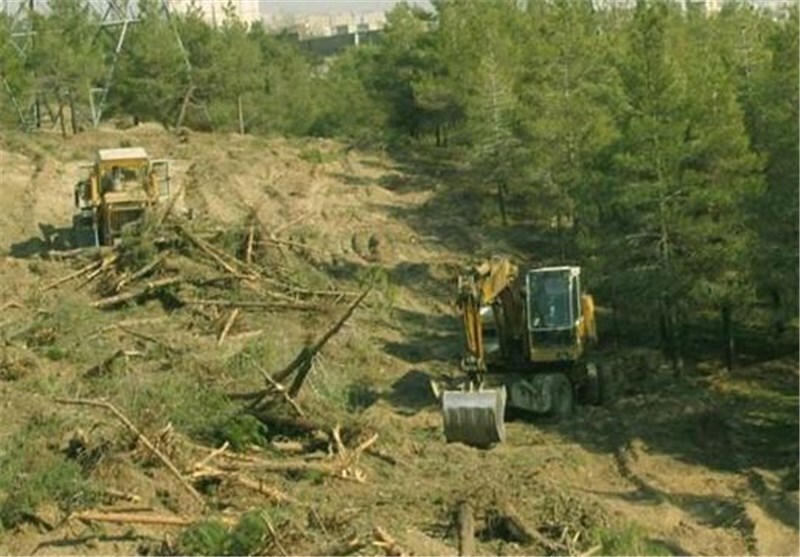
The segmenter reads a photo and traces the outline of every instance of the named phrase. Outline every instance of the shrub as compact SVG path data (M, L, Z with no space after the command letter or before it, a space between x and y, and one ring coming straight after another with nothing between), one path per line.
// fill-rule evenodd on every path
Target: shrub
M256 555L261 554L272 537L265 519L271 512L266 509L256 509L244 513L239 519L236 525L229 529L219 522L211 520L195 524L187 528L178 538L177 547L178 553L183 555L222 556Z
M226 527L218 521L207 521L192 525L182 532L178 539L177 545L178 554L207 556L226 555L226 548L228 537L228 533Z
M0 493L4 494L0 500L0 528L11 528L23 522L27 516L33 514L43 502L50 500L66 511L93 503L97 495L79 463L47 447L47 440L55 436L63 424L51 418L39 418L35 417L26 428L5 443L7 449L0 459Z
M215 444L229 443L232 449L240 451L252 444L261 445L265 444L268 431L266 426L254 416L247 414L237 414L227 417L216 423L211 426L208 436L214 440Z
M640 527L634 524L629 524L621 528L599 527L592 529L589 536L592 541L592 545L598 544L602 547L598 554L612 556L640 555L645 556L668 556L672 553L661 545L647 538L645 534Z

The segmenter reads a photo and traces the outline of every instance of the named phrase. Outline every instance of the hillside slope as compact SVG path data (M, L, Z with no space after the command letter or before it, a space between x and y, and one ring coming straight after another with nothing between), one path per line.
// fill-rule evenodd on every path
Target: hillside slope
M456 372L461 342L451 301L457 267L495 246L471 224L474 217L455 203L442 208L440 192L456 187L430 160L424 170L382 154L362 153L331 141L294 141L192 133L184 143L154 126L124 130L105 129L65 139L49 135L0 137L0 332L4 338L0 374L0 554L130 554L198 551L179 526L102 523L74 518L80 511L154 513L196 520L210 516L229 526L252 508L268 513L271 529L257 550L295 554L345 553L383 554L387 546L375 545L375 526L389 532L399 547L416 554L457 554L456 508L465 499L475 508L479 554L630 553L669 554L790 555L798 552L797 434L797 358L752 362L728 376L713 362L699 363L677 382L647 350L639 359L612 352L620 382L618 399L601 408L580 408L568 421L514 421L508 425L508 443L486 452L444 442L438 410L428 390L428 378ZM364 478L331 477L316 467L280 473L248 468L249 475L293 498L282 503L230 479L193 482L205 499L205 508L112 416L100 410L52 403L58 397L110 400L190 476L207 454L227 440L244 404L231 394L261 388L264 379L247 357L271 373L280 369L342 314L348 302L313 298L320 311L246 308L235 315L211 304L177 307L157 298L107 311L91 307L104 286L80 278L54 285L80 265L48 254L72 249L72 188L95 148L140 144L153 156L173 160L173 192L181 192L175 213L231 249L233 231L259 223L258 264L308 292L359 292L370 280L375 286L365 302L316 359L298 403L324 432L264 431L229 450L262 461L325 463L344 453L328 433L341 423L349 449L377 434L377 440L353 462ZM520 540L492 518L508 502L536 536ZM170 264L183 271L198 264L181 250ZM230 287L237 295L262 296L265 285ZM122 349L127 355L101 364ZM190 294L212 296L199 288Z

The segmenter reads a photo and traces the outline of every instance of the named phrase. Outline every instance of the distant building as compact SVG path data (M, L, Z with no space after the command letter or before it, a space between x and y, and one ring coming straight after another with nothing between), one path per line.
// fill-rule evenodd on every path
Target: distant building
M213 26L221 25L225 17L225 10L228 4L228 0L168 0L170 7L178 13L184 13L189 10L192 6L196 6L201 12L205 21ZM248 25L261 20L261 16L259 4L259 0L232 0L231 5L238 18L243 22Z
M357 33L364 34L382 30L386 23L385 13L380 11L355 13L348 12L340 13L299 15L295 14L265 14L263 20L265 27L276 32L288 31L296 35L302 40L353 34Z
M719 13L726 4L737 0L672 0L677 4L681 6L684 11L689 10L696 11L710 15ZM744 0L744 2L758 8L772 10L778 12L794 3L798 0ZM591 0L596 9L601 9L618 8L616 9L633 8L636 4L636 0Z

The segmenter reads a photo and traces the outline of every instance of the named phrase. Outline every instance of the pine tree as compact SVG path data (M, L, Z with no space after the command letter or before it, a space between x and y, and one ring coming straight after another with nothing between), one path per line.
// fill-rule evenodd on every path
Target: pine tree
M798 94L798 7L794 6L786 20L772 23L770 31L765 37L765 44L769 51L769 63L763 65L753 77L753 102L748 105L750 129L754 147L765 159L766 189L763 196L753 199L751 217L760 237L754 257L758 284L768 296L773 307L776 332L782 333L789 319L796 317L799 278L798 239L800 235L798 208L798 186L800 179L798 144L799 99Z
M65 107L69 107L72 133L78 133L78 111L86 112L91 88L102 77L104 68L102 54L93 39L97 26L93 12L85 1L65 0L51 0L49 4L49 12L45 15L35 12L31 14L33 26L36 33L30 60L38 79L37 87L43 101L54 99L57 107L57 117L60 122L62 133L66 135Z
M215 128L220 129L230 128L237 129L241 134L245 133L245 105L252 105L252 95L263 91L263 79L261 53L257 45L249 39L246 24L239 19L230 0L223 9L224 17L221 27L213 35L212 63L209 72L209 85L210 109Z
M618 135L611 110L621 97L619 78L611 64L604 38L599 32L599 21L588 3L562 1L553 3L536 3L530 6L526 23L529 30L525 47L524 70L520 88L525 110L525 134L531 146L530 151L536 170L527 191L531 212L540 219L554 217L558 234L560 259L564 262L570 254L573 258L576 247L567 243L567 227L577 232L577 223L591 220L578 218L581 212L593 213L595 203L592 189L595 181L591 171L591 163Z
M191 72L185 61L184 54L175 37L175 31L156 0L140 0L138 22L131 30L119 62L117 86L112 91L115 103L140 120L152 119L166 126L172 125L176 120L191 82Z
M27 109L33 96L34 86L32 73L27 69L22 58L12 42L11 34L12 32L11 19L7 14L0 12L0 123L11 127L24 121L27 117Z

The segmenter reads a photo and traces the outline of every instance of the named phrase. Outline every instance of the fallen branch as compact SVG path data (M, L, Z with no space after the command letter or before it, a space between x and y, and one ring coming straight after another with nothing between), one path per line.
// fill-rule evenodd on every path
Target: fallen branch
M502 524L510 539L523 544L527 544L534 541L551 551L560 554L569 554L569 548L565 545L546 537L537 530L527 526L518 514L509 501L500 501L494 510L496 515L495 520Z
M283 400L289 404L295 411L299 417L303 418L306 416L305 413L296 401L290 396L285 386L274 379L261 366L251 359L251 361L262 375L267 383L282 396Z
M214 260L219 265L225 270L236 277L242 279L251 279L255 277L243 274L232 265L224 260L220 253L206 242L198 238L189 232L182 226L177 226L178 232L186 238L192 244Z
M602 546L598 544L594 546L586 551L580 554L579 557L590 557L595 554L602 549Z
M98 507L93 511L104 513L132 513L153 512L156 510L153 506L147 505L143 505L122 507L114 505L105 506Z
M250 456L233 453L222 453L221 457L227 463L219 464L216 471L226 473L238 473L242 468L267 472L283 473L292 472L311 472L345 480L349 480L364 483L364 473L354 468L351 464L356 461L340 457L339 462L329 463L311 459L317 455L308 455L305 460L282 460L272 461ZM347 456L350 452L346 451L343 456ZM326 455L318 455L324 459Z
M277 227L272 231L271 236L274 238L281 232L311 216L312 212L310 211L306 211L284 223L284 224Z
M163 321L168 318L164 317L155 317L151 318L141 318L125 320L102 327L96 330L87 337L86 340L92 339L104 333L115 329L127 327L133 325L146 324Z
M278 548L282 555L287 556L288 554L280 542L280 540L276 531L268 517L266 513L262 513L262 517L272 537L272 540L276 547Z
M237 471L204 466L197 467L191 475L193 479L215 478L228 480L266 496L277 502L283 502L298 503L298 501L289 495L274 487L266 485L262 482L250 478L242 475Z
M229 339L239 341L244 339L248 339L256 337L264 334L264 329L257 329L252 331L247 331L230 336Z
M249 229L246 243L245 256L245 260L248 265L252 264L253 247L254 243L255 226L252 222L249 226Z
M170 277L146 283L145 287L136 291L117 295L101 299L90 304L93 308L104 308L116 305L148 295L162 288L176 284L184 281L183 277Z
M61 251L57 250L48 250L47 255L48 259L54 259L58 260L79 257L88 253L92 252L97 248L93 247L84 247L80 248L76 248L71 250L65 250Z
M289 365L273 377L278 381L283 381L293 374L295 374L294 378L288 392L289 397L295 398L299 392L306 378L312 367L313 359L321 350L325 345L343 326L366 297L373 287L370 284L348 308L339 320L335 323L321 336L319 340L310 346L303 347L293 361Z
M181 302L188 305L208 305L224 307L256 308L273 309L284 309L304 311L320 311L320 308L314 305L298 302L293 304L287 303L256 301L217 300L203 299L183 299L182 297Z
M97 268L102 266L102 261L95 261L49 284L42 288L42 292L48 291L62 284L79 277ZM4 305L0 310L5 309Z
M103 375L109 372L111 364L119 357L123 357L127 360L128 357L141 356L143 353L136 351L128 351L121 349L119 349L110 356L100 363L87 370L84 375L87 377L95 377Z
M116 327L124 332L141 339L147 341L151 342L160 346L169 352L178 352L177 348L174 348L165 342L155 337L140 332L129 328L120 324Z
M121 499L130 502L134 503L142 501L140 495L120 491L113 488L105 488L102 490L104 494L117 499Z
M168 457L163 454L122 412L109 402L103 400L83 399L73 399L55 398L54 401L60 404L90 406L106 409L110 412L132 432L136 435L138 440L142 442L172 473L192 496L205 507L205 502L201 495L192 487Z
M271 448L281 452L293 454L302 454L306 451L305 447L302 442L296 441L281 441L273 440L270 444Z
M316 472L335 477L338 477L338 471L333 465L316 462L309 462L302 460L294 460L268 461L260 459L244 459L240 456L225 454L222 459L235 461L235 465L219 465L220 470L224 472L236 472L240 468L244 468L257 469L262 471L282 473L289 472Z
M82 288L93 280L98 276L109 269L113 264L117 261L118 257L115 253L109 256L102 259L100 266L88 274L84 280L75 288L80 289Z
M373 530L373 534L376 540L373 545L382 549L387 556L394 557L404 557L410 554L399 547L395 539L379 526L375 526Z
M129 283L133 282L143 277L152 271L166 259L170 254L169 250L166 250L152 261L128 277L121 278L116 284L114 288L114 292L120 292L123 287Z
M186 526L192 524L194 520L177 516L161 515L148 515L133 513L118 513L86 511L74 513L68 517L84 521L122 523L130 523L153 524L163 525Z
M460 556L470 556L475 554L475 526L473 510L471 506L467 501L463 501L459 506L458 511L458 548Z
M218 346L221 346L227 335L234 323L239 313L240 308L236 307L232 311L223 328L218 338L217 343Z
M263 238L259 240L259 243L268 244L272 244L278 246L286 246L288 247L306 251L310 253L314 253L318 254L322 252L305 244L298 242L287 240L280 239L276 238Z
M156 228L160 228L164 223L171 213L175 205L177 200L180 196L183 190L184 186L184 182L181 182L178 188L173 195L171 195L162 212L156 224Z
M17 308L22 308L23 306L18 301L14 300L10 300L6 302L1 306L0 307L0 312L4 311L7 309L12 307Z
M197 469L205 467L208 463L218 456L222 454L227 450L229 446L229 441L224 441L223 445L213 451L194 466L193 468Z
M343 556L350 555L364 548L367 544L359 539L357 535L354 535L353 537L336 543L312 554L322 556Z
M374 447L368 447L364 452L369 455L379 459L393 466L398 465L398 460L394 457Z

